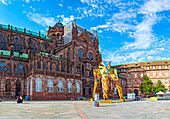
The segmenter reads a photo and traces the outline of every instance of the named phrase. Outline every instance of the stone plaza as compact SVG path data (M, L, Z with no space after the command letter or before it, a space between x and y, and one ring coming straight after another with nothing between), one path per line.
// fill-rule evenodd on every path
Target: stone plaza
M52 118L75 119L105 119L103 118L112 119L169 119L170 117L170 100L164 101L150 101L146 99L142 101L122 102L118 102L117 100L113 100L113 103L100 103L100 107L94 107L92 101L25 101L21 104L17 104L16 101L4 101L0 102L0 119L24 119L22 118L29 119L44 119L42 118L48 119Z

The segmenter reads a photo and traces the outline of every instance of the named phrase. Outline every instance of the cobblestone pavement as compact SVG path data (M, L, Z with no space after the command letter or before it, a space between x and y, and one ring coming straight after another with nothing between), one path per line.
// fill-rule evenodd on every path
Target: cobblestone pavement
M55 118L74 119L83 119L87 118L92 119L170 119L170 101L136 101L132 102L112 103L100 103L100 107L95 107L93 106L93 102L89 101L36 101L26 101L25 100L23 104L17 104L16 101L2 101L4 102L0 102L0 119L44 119Z

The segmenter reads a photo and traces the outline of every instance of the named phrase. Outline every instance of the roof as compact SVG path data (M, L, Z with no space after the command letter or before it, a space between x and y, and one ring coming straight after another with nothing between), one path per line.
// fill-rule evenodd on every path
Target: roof
M39 35L40 35L40 38L44 40L51 41L53 40L49 37L43 34L40 34L39 33L32 31L21 28L11 26L10 28L10 25L8 25L0 24L0 29L6 30L10 29L14 31L12 32L16 32L22 34L23 34L25 30L26 35L31 35L32 33L33 37L37 37L38 39Z
M132 67L145 66L149 66L162 65L166 65L170 64L170 60L166 60L162 61L151 61L143 62L133 63L118 65L113 66L111 67L116 67L127 68Z

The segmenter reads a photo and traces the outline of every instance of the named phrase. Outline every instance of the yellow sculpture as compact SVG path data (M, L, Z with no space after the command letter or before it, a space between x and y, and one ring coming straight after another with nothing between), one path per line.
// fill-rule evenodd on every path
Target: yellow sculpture
M94 100L94 94L97 93L98 93L98 89L100 84L100 80L102 80L102 86L103 96L104 100L108 100L109 94L109 79L113 80L113 81L115 84L118 91L119 97L120 97L120 101L125 101L124 97L123 99L123 94L122 90L121 85L119 82L118 75L117 76L117 71L115 68L114 70L110 68L111 62L110 62L108 66L105 66L103 62L101 62L98 67L98 69L94 69L93 72L95 81L94 83L93 98Z

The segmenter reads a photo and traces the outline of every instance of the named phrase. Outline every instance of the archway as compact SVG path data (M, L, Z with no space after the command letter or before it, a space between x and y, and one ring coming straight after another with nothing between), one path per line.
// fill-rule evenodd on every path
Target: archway
M91 88L89 88L89 94L91 97Z
M11 91L11 83L9 79L7 79L6 82L5 88L5 92L10 93Z
M138 90L136 89L134 90L135 96L138 96Z
M83 88L83 96L85 96L85 88Z
M19 80L17 80L16 83L16 96L19 96L21 93L21 85Z

